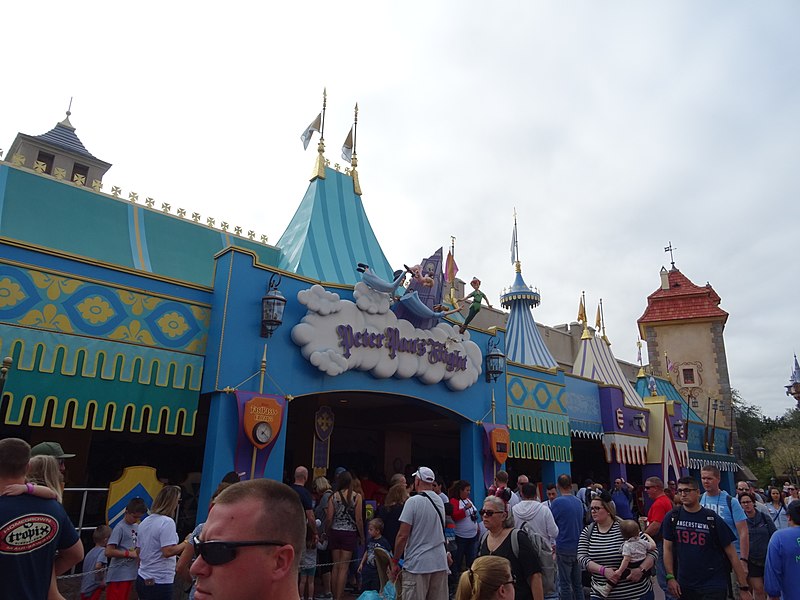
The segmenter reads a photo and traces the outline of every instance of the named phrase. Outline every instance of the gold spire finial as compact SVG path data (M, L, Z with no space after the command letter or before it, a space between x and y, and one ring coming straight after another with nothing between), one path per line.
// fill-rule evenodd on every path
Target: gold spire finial
M585 291L582 291L578 314L578 322L583 324L583 332L580 340L588 340L592 338L591 334L588 330L587 320L585 306Z

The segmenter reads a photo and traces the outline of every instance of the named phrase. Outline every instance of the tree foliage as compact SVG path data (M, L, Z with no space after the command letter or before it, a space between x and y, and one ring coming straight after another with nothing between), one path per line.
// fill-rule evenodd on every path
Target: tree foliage
M796 469L800 467L800 410L793 408L788 409L781 417L773 418L763 415L760 407L747 403L736 389L732 393L740 450L740 457L744 463L750 467L761 483L766 484L773 477L780 479L788 476L797 477ZM756 449L762 446L766 451L766 459L758 460Z
M777 429L768 434L764 441L764 446L767 451L767 458L773 469L774 474L779 478L787 478L796 483L800 469L800 428L792 427Z

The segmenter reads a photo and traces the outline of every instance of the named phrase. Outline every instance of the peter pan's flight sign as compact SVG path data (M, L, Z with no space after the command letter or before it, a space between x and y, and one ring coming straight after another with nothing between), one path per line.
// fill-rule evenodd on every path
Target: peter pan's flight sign
M410 339L401 336L399 329L390 327L385 329L383 333L372 333L365 329L361 331L353 331L352 325L339 325L336 330L340 340L340 344L344 349L343 357L348 358L352 355L351 348L388 348L389 357L394 359L399 351L414 354L420 357L427 355L428 362L432 364L444 362L447 370L467 370L467 358L457 350L453 352L448 351L446 343L439 342L429 337L425 339L419 337Z
M299 324L292 329L292 339L299 346L304 357L321 371L333 377L351 369L369 371L377 378L405 378L416 377L426 384L433 384L442 381L452 390L463 390L475 383L481 373L482 355L479 347L446 321L429 330L417 329L409 322L396 317L389 307L389 297L368 287L363 283L358 283L354 289L355 302L340 299L338 294L326 291L321 285L315 285L298 293L298 301L307 307L308 311Z

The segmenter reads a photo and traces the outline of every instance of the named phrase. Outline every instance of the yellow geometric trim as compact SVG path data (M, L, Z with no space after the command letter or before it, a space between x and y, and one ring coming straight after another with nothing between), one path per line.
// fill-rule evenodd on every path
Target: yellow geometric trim
M8 259L2 257L0 264L5 264L31 270L32 273L39 272L61 277L73 281L91 283L117 290L123 290L139 294L148 297L152 297L179 302L192 306L196 306L211 309L211 304L196 301L161 293L157 293L147 289L134 287L116 283L112 285L106 281L53 269L46 269L39 266ZM22 247L27 249L25 244L0 236L0 244L5 244ZM151 279L165 279L142 271L135 271L134 274ZM168 283L178 284L184 287L193 287L192 285L180 280L169 280ZM35 250L46 251L43 253L56 255L59 253L47 248L36 246ZM80 261L80 257L64 256L69 259L92 264L96 264L86 260ZM194 286L197 290L212 292L214 288ZM112 269L114 265L107 263L97 263ZM112 270L125 270L118 268Z
M184 407L174 409L174 419L170 407L161 407L155 419L152 405L143 405L139 411L133 403L126 404L121 410L121 418L116 420L121 408L112 402L106 403L101 415L98 415L99 403L95 400L86 401L82 412L77 398L69 398L64 401L65 407L60 420L58 418L58 406L59 400L56 396L50 395L43 399L44 406L39 419L33 417L38 399L31 395L26 395L21 399L22 407L18 412L21 418L5 420L6 425L22 425L24 414L29 413L28 426L66 429L70 407L74 407L70 427L74 429L89 429L97 431L105 431L120 432L125 430L124 423L131 423L128 431L141 434L145 414L147 414L147 433L158 434L177 435L179 422L183 416L183 426L180 435L189 436L194 435L197 415L197 409L190 412ZM9 406L15 403L14 393L6 393ZM90 408L94 408L94 416L89 423ZM48 424L47 420L48 411L52 416ZM163 420L166 424L161 432L161 425Z

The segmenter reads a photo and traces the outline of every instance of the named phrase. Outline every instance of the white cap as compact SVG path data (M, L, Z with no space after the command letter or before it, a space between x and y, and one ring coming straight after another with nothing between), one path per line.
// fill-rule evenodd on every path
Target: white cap
M435 480L435 476L433 471L429 467L420 466L417 471L412 475L417 478L418 478L422 481L428 483L433 483Z

